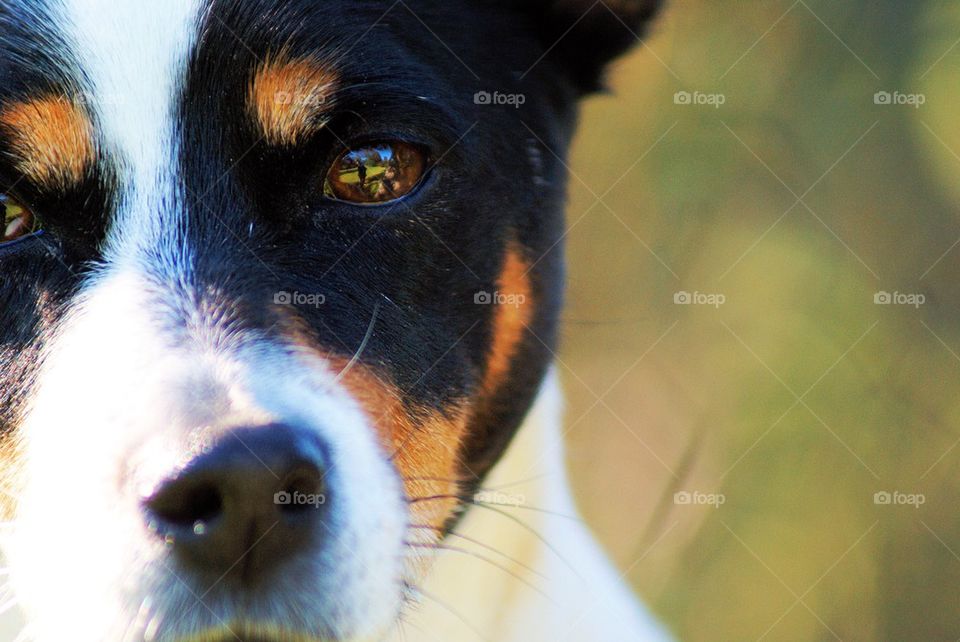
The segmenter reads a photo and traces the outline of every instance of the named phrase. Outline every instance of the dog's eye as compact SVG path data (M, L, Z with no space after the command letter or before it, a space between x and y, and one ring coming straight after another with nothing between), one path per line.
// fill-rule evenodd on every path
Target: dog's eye
M9 194L0 193L0 209L3 213L4 220L3 227L3 237L0 243L4 243L14 241L38 231L38 227L36 218L27 206Z
M412 192L418 185L426 173L426 156L418 147L398 141L368 145L343 152L328 171L324 186L324 193L327 197L358 204L380 204L398 199Z

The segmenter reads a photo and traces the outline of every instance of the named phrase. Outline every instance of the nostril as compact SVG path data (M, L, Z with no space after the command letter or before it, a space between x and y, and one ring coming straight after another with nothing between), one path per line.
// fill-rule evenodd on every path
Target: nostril
M187 570L196 573L210 573L211 581L227 572L245 583L252 583L274 571L280 562L315 544L325 531L319 528L331 514L327 503L328 460L325 445L310 431L283 424L237 428L225 433L218 441L160 485L142 505L147 526Z
M192 484L178 484L174 482L163 489L147 503L149 508L157 518L171 526L184 527L190 527L199 522L208 522L220 515L223 509L223 498L219 490L215 485L210 483Z
M303 465L289 472L282 481L279 492L275 496L275 501L281 513L290 514L295 514L315 509L326 502L324 481L321 471L315 466Z

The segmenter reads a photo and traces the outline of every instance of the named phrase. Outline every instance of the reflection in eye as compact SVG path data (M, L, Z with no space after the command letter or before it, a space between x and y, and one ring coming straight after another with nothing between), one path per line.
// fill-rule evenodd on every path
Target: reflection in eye
M403 142L396 141L376 144L344 152L334 163L328 172L324 187L325 196L360 204L378 204L398 199L414 190L426 172L426 157L418 148Z
M0 193L0 209L3 213L3 237L0 243L14 241L31 234L37 231L36 220L33 214L25 205L8 194Z

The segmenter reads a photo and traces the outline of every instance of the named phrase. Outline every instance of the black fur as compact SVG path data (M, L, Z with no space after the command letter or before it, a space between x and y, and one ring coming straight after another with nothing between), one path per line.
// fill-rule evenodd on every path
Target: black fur
M474 304L474 293L494 290L509 240L516 239L531 262L536 313L503 389L479 407L463 457L467 476L479 481L504 450L530 405L555 347L563 284L562 242L565 175L562 163L575 123L578 97L599 87L603 64L635 42L656 3L643 0L592 5L588 0L416 0L395 4L387 0L212 0L191 60L180 108L182 202L168 205L188 214L190 226L172 226L164 233L173 245L194 248L196 260L187 279L158 268L152 276L156 314L181 342L192 340L182 302L207 299L237 330L256 329L286 340L292 323L309 328L316 344L347 356L358 348L376 307L379 318L362 360L387 372L405 393L410 407L440 409L476 394L491 346L493 306ZM0 178L30 202L45 222L48 233L0 252L0 426L15 430L18 400L27 397L39 347L100 255L100 246L113 212L112 159L104 158L88 181L67 193L48 193L17 176L8 152L0 159ZM330 124L311 140L293 149L272 147L261 140L246 108L246 91L257 63L282 48L295 56L309 56L336 69L341 79ZM371 209L326 200L320 190L327 163L344 147L366 140L400 138L427 148L435 166L419 191L400 201ZM0 8L0 23L18 26L0 36L0 101L49 90L72 92L83 85L75 63L44 58L42 32L24 27L22 17ZM325 305L295 309L273 304L277 291L323 294ZM476 104L476 93L523 94L523 106ZM167 264L159 241L145 265Z

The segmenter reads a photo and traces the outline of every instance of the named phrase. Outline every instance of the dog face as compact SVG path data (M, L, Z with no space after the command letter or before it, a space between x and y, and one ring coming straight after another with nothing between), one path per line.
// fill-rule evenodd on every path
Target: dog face
M563 156L581 95L596 88L602 64L630 45L653 8L647 2L521 1L292 0L108 2L104 0L14 0L0 4L0 206L5 216L0 254L0 425L12 580L36 640L376 640L393 625L429 562L413 545L438 541L508 443L535 395L553 347L561 295Z

